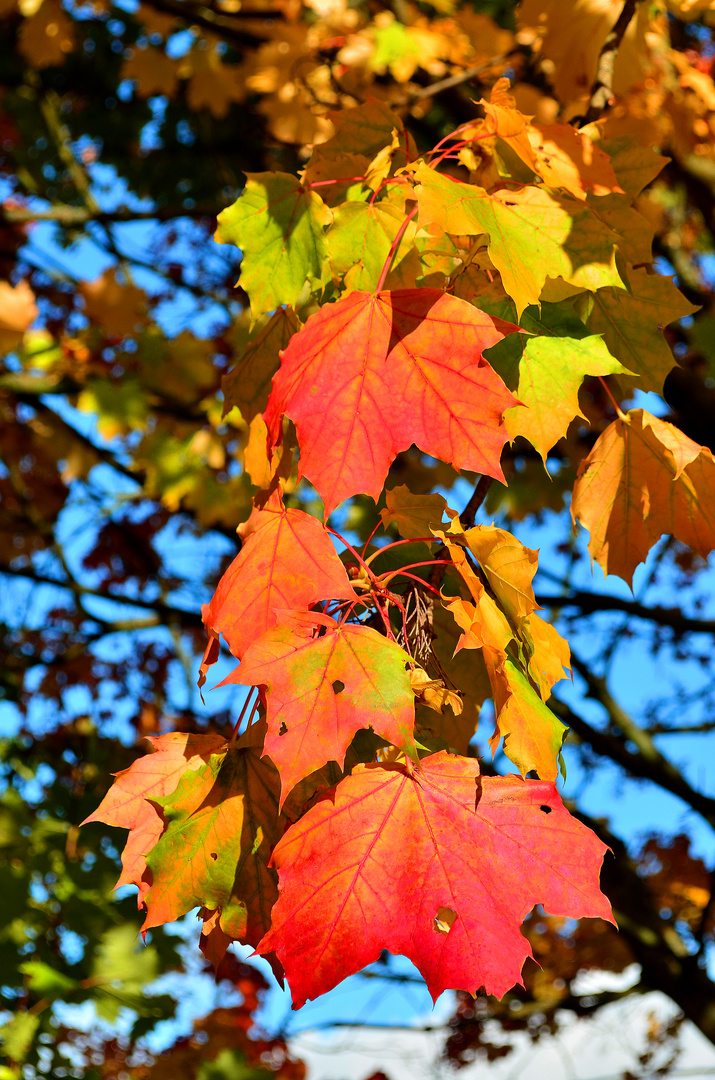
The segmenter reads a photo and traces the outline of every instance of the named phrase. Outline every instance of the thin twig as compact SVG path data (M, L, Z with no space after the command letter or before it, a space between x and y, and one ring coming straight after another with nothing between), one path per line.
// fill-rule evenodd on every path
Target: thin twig
M507 62L513 51L492 58L488 61L472 67L462 72L443 79L426 87L411 91L401 97L391 101L391 107L399 107L432 97L476 78L480 75L496 66Z

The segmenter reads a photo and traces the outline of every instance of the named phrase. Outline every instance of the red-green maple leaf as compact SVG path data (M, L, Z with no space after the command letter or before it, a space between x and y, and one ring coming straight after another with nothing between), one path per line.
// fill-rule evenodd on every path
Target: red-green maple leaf
M222 577L211 601L203 610L204 624L214 641L221 632L232 653L240 658L249 644L277 622L275 610L307 610L309 606L323 599L357 599L345 571L338 557L329 535L317 519L297 509L285 509L276 491L262 509L257 509L239 530L243 542L241 551ZM210 663L217 658L209 656L212 641L206 651Z
M116 774L114 783L98 807L82 824L98 821L114 826L129 829L130 833L122 855L122 872L115 888L128 883L138 885L140 902L148 888L144 875L147 855L162 834L165 823L162 815L152 801L172 794L186 771L207 760L226 741L217 735L192 735L176 732L148 738L154 752L138 759L128 768Z
M226 937L255 945L270 924L270 911L276 895L275 873L267 867L270 851L281 830L278 819L278 775L275 767L261 756L266 724L260 723L249 728L233 745L224 743L221 749L185 773L172 794L160 800L167 827L146 859L151 883L145 897L146 917L143 930L175 920L196 906L218 913L218 924Z
M267 632L247 650L239 668L224 681L267 686L266 702L268 729L264 751L273 761L281 774L282 802L289 791L303 778L332 759L342 766L350 742L359 729L371 727L376 733L400 747L411 741L414 724L414 698L406 665L410 659L400 647L368 627L347 624L340 626L332 619L320 619L328 631L316 637L316 622L299 628L279 626Z
M265 417L273 441L277 445L283 413L295 421L300 449L300 471L315 485L325 503L326 516L343 500L362 492L377 499L393 458L415 442L422 450L454 466L504 478L498 461L506 436L502 413L518 402L482 356L482 351L518 329L438 290L421 288L371 294L355 292L319 310L289 342L283 354Z
M520 979L522 964L532 950L518 927L537 902L550 913L569 917L598 916L612 921L610 905L597 886L605 844L566 811L553 783L509 777L480 778L477 761L440 753L422 760L422 770L411 776L403 765L361 765L287 831L274 850L273 861L279 872L279 898L272 912L272 927L256 948L261 954L275 950L286 971L296 1008L377 959L382 948L410 958L423 974L434 999L447 987L502 995Z

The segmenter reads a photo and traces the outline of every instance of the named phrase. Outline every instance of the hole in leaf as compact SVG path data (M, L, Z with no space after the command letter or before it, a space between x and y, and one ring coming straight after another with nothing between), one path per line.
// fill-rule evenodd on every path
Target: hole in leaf
M445 907L440 907L433 921L433 928L437 933L448 934L457 918L456 912L449 908Z
M546 814L550 814L552 812L552 808L547 805L541 805L539 808L542 812Z
M210 852L210 858L216 862L218 857L216 852Z
M332 683L333 692L337 695L344 691L346 685L340 680L334 680Z
M282 736L286 734L288 729L285 723L286 722L282 722L279 731L279 736Z

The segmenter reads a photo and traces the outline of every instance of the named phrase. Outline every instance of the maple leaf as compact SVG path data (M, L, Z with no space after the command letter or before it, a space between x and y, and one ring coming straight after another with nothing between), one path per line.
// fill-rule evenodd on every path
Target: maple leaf
M93 320L108 334L121 338L131 333L137 324L146 322L146 293L132 284L121 282L114 271L109 270L93 281L81 284L78 291L84 300L85 313L89 319Z
M148 888L144 875L147 854L158 840L164 828L164 819L153 802L172 793L188 769L194 769L226 742L219 735L192 735L175 732L156 737L147 737L154 752L139 758L128 768L116 774L114 783L96 810L83 821L83 825L95 821L131 830L122 855L122 872L115 888L128 883L138 885L140 904Z
M61 5L60 0L42 0L31 8L31 17L24 19L20 26L18 36L18 50L35 70L64 63L66 56L74 50L76 45L76 23L70 18Z
M627 281L628 291L610 288L600 289L594 295L592 311L588 319L589 330L602 335L610 353L626 365L631 372L639 376L637 385L640 390L662 393L665 378L675 364L673 353L661 329L676 320L700 310L690 303L675 286L671 278L649 273L645 268L628 271Z
M348 202L334 209L335 220L327 234L327 244L333 272L343 277L343 295L354 290L372 291L376 286L392 243L404 222L405 216L403 211L387 202L376 203ZM396 250L391 268L386 281L388 288L399 285L414 286L414 278L404 281L400 264L412 254L416 228L413 221L409 223Z
M332 220L332 213L317 193L305 187L291 174L266 172L249 174L245 188L237 201L218 215L218 226L215 236L216 242L236 244L242 252L240 284L250 296L251 314L254 319L284 304L294 304L308 280L312 289L326 284L328 263L324 229Z
M567 729L537 694L514 661L486 645L482 651L492 687L496 717L494 732L488 742L495 755L501 738L505 755L516 765L523 776L535 769L541 780L555 780L558 773L558 759Z
M536 902L549 912L570 917L599 916L612 921L610 906L598 888L599 867L606 846L565 810L553 783L509 777L481 778L477 761L440 753L421 760L421 770L413 775L402 764L360 766L290 828L276 846L272 860L279 873L279 898L272 912L272 927L256 948L261 954L275 950L285 969L296 1009L379 957L382 948L410 958L420 970L434 1000L447 988L502 995L517 982L530 947L518 927Z
M269 490L276 476L286 481L292 472L294 447L292 439L287 438L268 456L268 431L262 415L258 414L253 417L249 426L249 437L243 453L244 473L249 476L253 485L264 490Z
M21 280L14 288L8 281L0 281L0 349L4 354L15 348L22 340L25 331L38 315L38 309L35 302L35 297L27 281Z
M400 647L369 627L347 624L342 626L324 616L319 623L307 621L302 627L279 626L267 632L247 650L240 665L224 682L265 686L268 730L264 751L280 770L283 799L300 780L332 759L342 766L349 744L359 729L368 727L400 748L411 742L414 723L414 699L408 670L411 659ZM319 636L314 636L319 624L326 630Z
M163 94L170 98L174 96L178 87L179 77L179 70L176 60L168 56L163 50L150 45L143 49L138 47L127 51L121 70L121 79L133 80L136 85L136 92L140 97L148 98L157 94Z
M519 623L518 634L526 646L528 657L528 672L539 689L543 701L548 700L553 685L565 677L571 670L570 648L567 642L558 632L555 627L534 612Z
M606 574L613 572L631 585L633 572L662 534L670 533L704 558L715 546L715 459L710 451L694 442L672 425L641 410L635 410L616 420L605 430L580 466L573 493L572 516L589 530L589 552Z
M254 417L264 412L270 395L271 381L279 365L279 353L288 343L293 334L299 330L302 324L290 307L279 307L251 339L243 354L221 381L225 399L223 410L224 418L233 407L239 408L243 420L250 424Z
M547 277L559 277L580 288L596 289L605 286L623 287L613 259L616 236L584 203L531 186L514 191L501 190L491 194L481 187L458 182L421 162L415 173L420 225L435 222L448 233L475 235L486 233L489 237L488 254L501 275L504 288L514 301L519 315L527 306L538 302Z
M599 196L622 191L608 156L603 150L595 146L587 133L577 130L570 124L533 125L529 123L532 117L527 117L517 109L514 97L509 93L510 81L501 77L491 90L491 103L482 99L479 103L494 123L496 133L534 173L541 177L548 187L565 189L577 199L585 199L589 191Z
M540 40L541 55L550 61L550 80L559 99L564 103L586 98L595 78L599 56L604 43L614 24L614 8L610 0L522 0L518 10L518 28L536 30ZM614 55L612 76L614 92L619 98L643 77L648 69L646 35L650 28L650 18L648 10L638 6Z
M329 161L336 162L339 167L344 155L359 155L367 159L368 164L374 160L380 151L388 147L392 148L394 130L403 141L406 137L401 120L386 102L369 96L363 104L355 108L331 111L327 115L335 130L335 134L313 150L309 165L309 170L319 162L323 165ZM346 175L339 171L336 176Z
M380 510L380 516L384 527L395 523L401 536L407 539L416 539L428 537L432 526L440 522L447 507L445 498L438 494L414 494L404 485L399 485L385 491L386 507Z
M578 391L586 375L631 374L625 367L612 356L601 337L596 334L579 339L564 337L531 337L526 339L522 354L518 361L518 377L513 389L525 408L507 410L505 421L511 440L521 435L529 440L545 462L549 451L567 431L569 425L574 418L582 415L578 401ZM507 384L512 385L502 365L495 365Z
M537 172L548 186L565 189L577 199L585 199L589 191L598 197L623 192L607 152L592 142L590 136L583 131L578 131L570 124L535 125L529 129L530 142L537 156Z
M635 209L631 204L630 196L618 194L611 194L595 198L589 196L589 204L595 213L617 236L617 247L620 254L627 263L640 264L650 263L653 257L652 246L655 225ZM623 280L627 285L627 271L623 270Z
M515 99L510 92L510 80L504 77L497 80L490 93L490 102L483 98L478 102L493 123L494 134L507 143L517 155L534 173L538 172L538 159L529 139L529 121L532 117L526 117L516 107Z
M279 834L278 803L279 778L275 767L261 757L266 724L255 724L237 740L185 772L173 793L157 800L168 825L146 859L152 882L145 896L146 916L142 931L174 920L197 906L219 913L218 925L227 937L255 946L270 924L270 911L276 896L275 876L268 866L269 853Z
M326 518L340 502L362 491L377 500L390 464L397 454L415 443L424 451L458 468L472 469L502 478L499 457L505 438L502 413L517 402L483 358L481 353L516 328L438 290L422 288L369 295L357 291L316 312L284 350L265 417L273 442L277 444L283 413L295 422L300 449L300 472L314 484L324 501Z
M485 644L504 654L509 643L513 637L513 633L505 616L475 576L470 582L470 589L475 600L475 604L458 597L450 600L442 596L443 602L457 624L463 632L459 639L456 647L457 651L464 649L481 649Z
M460 635L459 628L446 606L446 601L435 601L432 617L433 640L432 649L439 669L450 683L461 691L463 698L463 710L460 716L452 719L448 712L439 727L451 729L451 738L444 736L448 744L466 756L468 744L477 727L481 706L490 695L490 685L481 654L473 651L456 649Z
M512 624L516 625L521 618L530 614L537 606L534 596L532 581L538 567L538 552L523 545L508 531L492 526L476 526L463 532L464 539L480 564L491 587L500 605Z
M312 604L324 599L357 599L329 535L318 520L298 509L284 509L279 491L275 491L261 509L256 508L247 522L240 528L242 548L221 579L210 603L203 608L202 615L207 630L214 640L222 633L232 653L240 659L248 645L277 622L276 610L307 610Z
M400 119L387 104L369 96L365 103L355 108L328 112L328 117L335 130L334 135L314 148L302 176L304 184L322 184L326 181L343 181L324 186L322 190L324 199L331 207L341 203L350 195L354 198L362 198L364 189L368 184L368 175L374 184L387 165L389 171L405 164L407 139ZM395 147L395 131L400 149Z
M670 159L659 154L650 146L640 144L631 137L624 134L609 134L610 124L608 117L583 129L595 140L599 140L599 145L608 155L623 190L628 197L635 198L663 169L668 164Z

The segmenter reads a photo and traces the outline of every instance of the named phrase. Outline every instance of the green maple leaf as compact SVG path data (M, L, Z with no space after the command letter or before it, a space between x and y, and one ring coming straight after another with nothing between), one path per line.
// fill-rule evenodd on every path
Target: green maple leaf
M535 336L522 339L522 335L511 335L488 352L487 358L525 407L509 408L505 414L505 423L511 440L520 435L529 440L545 461L548 452L565 433L571 421L581 414L578 401L578 391L586 375L629 374L628 370L612 356L600 335L590 334L567 302L559 305L543 303L540 317L536 308L527 309L521 317L520 324ZM513 318L511 303L489 304L490 313L505 319ZM610 290L618 295L621 290Z
M298 179L286 173L250 173L244 191L237 201L219 214L215 240L220 243L230 243L239 247L243 254L240 283L250 297L252 318L256 319L261 315L284 304L294 304L308 280L312 289L321 288L328 280L327 250L324 229L332 220L332 214L319 195L302 185Z
M628 291L607 288L596 291L587 325L592 332L602 334L609 351L639 377L637 385L639 389L661 393L666 376L675 364L673 353L662 332L662 328L683 317L694 313L698 308L690 304L674 285L672 279L656 274L650 274L644 269L630 269L627 278Z
M514 301L519 315L529 304L537 304L547 278L560 277L579 288L623 287L615 265L613 249L618 236L582 202L553 194L539 187L526 187L516 191L500 190L493 194L478 186L459 183L422 163L416 171L421 226L434 222L450 234L489 235L488 254L501 275L504 288Z
M527 340L519 365L519 373L516 394L526 408L515 407L505 413L507 431L512 439L519 435L527 438L545 461L548 452L566 432L571 420L582 415L578 401L578 391L585 376L629 373L610 353L600 335L592 335L583 339L536 337Z
M405 218L404 212L390 203L371 204L362 202L346 202L334 210L335 219L326 236L331 264L335 274L344 276L344 293L360 290L370 292L375 288L391 246ZM397 248L389 276L385 283L385 288L408 287L415 285L415 275L405 277L400 270L400 264L408 255L413 254L413 243L416 230L413 222L410 222ZM419 265L414 258L410 260L415 271L419 272Z

